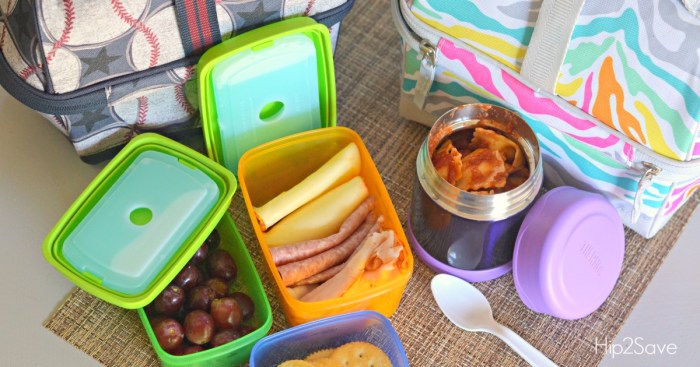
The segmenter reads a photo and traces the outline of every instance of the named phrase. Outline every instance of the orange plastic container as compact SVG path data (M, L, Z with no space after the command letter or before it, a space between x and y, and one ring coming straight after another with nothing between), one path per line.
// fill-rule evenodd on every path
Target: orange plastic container
M413 270L413 257L404 232L388 193L367 149L359 135L352 130L342 127L332 127L300 133L276 140L250 150L241 157L238 170L239 180L246 206L268 268L275 281L288 324L295 325L329 316L362 310L374 310L388 317L395 312ZM370 289L336 298L317 302L303 302L291 296L286 289L272 259L261 229L255 217L253 206L260 206L282 192L289 189L320 167L336 153L353 141L358 146L361 158L361 169L360 174L368 188L369 193L377 199L374 212L385 217L384 227L393 229L404 248L408 270L396 277Z

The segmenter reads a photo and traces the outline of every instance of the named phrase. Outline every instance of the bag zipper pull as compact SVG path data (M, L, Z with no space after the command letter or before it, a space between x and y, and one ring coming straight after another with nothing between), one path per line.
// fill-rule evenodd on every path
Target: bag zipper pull
M426 100L431 88L435 75L437 52L435 47L426 40L421 40L419 48L422 56L420 64L420 74L416 86L413 100L419 109L423 109Z
M639 181L634 199L632 214L632 223L636 223L639 218L641 214L642 198L643 194L646 190L651 184L654 177L659 174L663 170L661 168L649 162L643 161L642 164L643 168L643 172L642 176Z

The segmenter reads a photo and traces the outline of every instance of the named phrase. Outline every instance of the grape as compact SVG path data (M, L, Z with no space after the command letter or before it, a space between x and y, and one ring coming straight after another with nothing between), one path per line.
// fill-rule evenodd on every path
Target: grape
M173 282L184 290L189 290L197 286L204 278L203 274L199 268L191 264L187 264L180 272L176 277Z
M243 335L239 331L230 329L226 329L218 332L211 340L210 344L212 348L225 344L241 337Z
M188 306L190 310L201 310L208 311L210 308L212 302L215 298L215 291L211 288L207 286L198 286L189 292Z
M215 294L215 298L220 298L226 296L228 293L228 287L227 283L223 280L219 278L209 278L205 283L206 286L208 286L214 290Z
M241 292L235 292L230 295L237 301L242 313L243 321L248 320L253 317L254 311L254 304L251 298L247 295Z
M212 249L218 247L220 243L220 236L217 230L216 229L211 232L211 233L205 241L205 243L208 247Z
M226 298L215 299L211 305L211 314L217 327L221 329L235 329L239 327L242 321L242 313L237 301L232 297L224 297Z
M155 310L154 307L153 302L152 302L145 307L144 306L144 311L149 319L150 320L151 320L159 315L158 314Z
M185 317L189 311L189 307L187 305L187 296L183 305L180 309L176 314L172 315L172 317L182 323L183 322Z
M158 342L164 350L173 355L184 355L196 353L209 348L223 345L255 331L256 327L242 324L243 321L253 319L254 301L243 292L230 292L237 275L237 265L230 253L220 248L221 239L219 233L214 230L172 282L145 309Z
M153 303L153 310L158 313L166 315L174 315L178 313L185 301L185 292L181 288L176 285L169 285L157 296Z
M182 355L186 355L196 353L204 350L204 348L202 346L198 345L191 345L193 346L188 346L182 349Z
M204 311L200 310L194 310L185 317L184 327L185 335L190 342L200 345L208 343L212 338L214 331L214 321L211 315Z
M183 343L183 327L176 320L169 318L158 318L153 324L153 330L158 341L161 347L166 351L176 350Z
M207 256L208 246L206 242L200 246L193 256L190 261L190 264L199 264L205 261L205 260Z
M155 324L165 319L167 319L167 317L158 315L154 317L149 319L151 327L154 328Z
M246 325L242 325L239 329L240 332L242 336L249 334L256 330L254 327Z
M210 276L222 278L224 280L228 281L232 280L236 277L237 267L233 259L229 253L223 250L219 249L214 251L209 258L207 263Z

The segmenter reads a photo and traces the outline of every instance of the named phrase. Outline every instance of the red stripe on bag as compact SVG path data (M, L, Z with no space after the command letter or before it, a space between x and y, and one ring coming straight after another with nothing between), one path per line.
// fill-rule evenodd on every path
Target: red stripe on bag
M209 45L213 44L211 30L209 26L209 16L207 7L206 2L202 1L197 1L199 20L199 24L202 36L203 36L203 41L205 45Z
M216 2L219 0L174 0L177 21L184 50L187 56L201 53L208 47L221 42L221 38L216 9Z
M190 36L192 44L194 50L198 50L202 48L204 43L203 42L198 31L198 23L197 16L195 8L197 1L192 2L188 1L185 4L188 26L190 30Z

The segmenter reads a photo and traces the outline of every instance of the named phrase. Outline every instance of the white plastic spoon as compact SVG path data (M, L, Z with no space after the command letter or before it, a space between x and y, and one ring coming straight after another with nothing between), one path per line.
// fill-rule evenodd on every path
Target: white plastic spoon
M500 338L530 364L535 367L546 366L557 366L551 360L513 331L497 322L493 318L492 311L487 299L479 290L461 279L447 274L439 274L432 279L431 287L434 298L442 311L452 323L467 331L479 331L488 332Z

